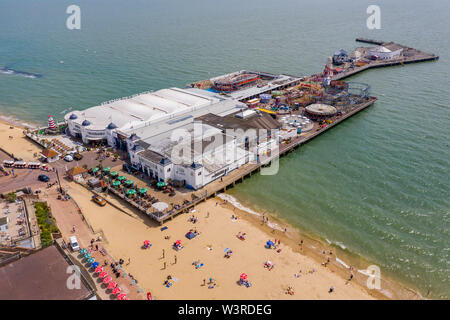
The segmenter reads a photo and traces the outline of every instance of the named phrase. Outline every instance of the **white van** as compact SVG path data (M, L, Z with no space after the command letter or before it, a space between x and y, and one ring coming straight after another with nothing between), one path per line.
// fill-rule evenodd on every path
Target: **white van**
M73 236L69 238L70 245L73 251L79 251L80 249L77 239L75 236Z

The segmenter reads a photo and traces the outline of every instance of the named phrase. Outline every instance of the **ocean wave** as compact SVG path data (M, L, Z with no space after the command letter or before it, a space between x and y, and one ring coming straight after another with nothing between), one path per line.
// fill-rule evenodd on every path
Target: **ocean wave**
M7 68L0 68L0 72L1 74L12 75L17 75L22 76L28 78L37 79L35 78L40 78L44 75L33 73L25 72Z
M223 193L219 193L217 196L223 200L225 200L230 203L235 207L240 210L247 212L253 215L259 216L263 216L264 215L251 209L243 205L234 197L228 194ZM278 230L282 231L285 229L281 228L277 223L268 222L267 225L272 228Z

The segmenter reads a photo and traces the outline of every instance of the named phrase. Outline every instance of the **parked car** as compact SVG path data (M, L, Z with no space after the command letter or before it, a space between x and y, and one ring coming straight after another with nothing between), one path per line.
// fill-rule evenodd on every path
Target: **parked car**
M71 247L73 251L79 251L80 249L77 238L75 237L77 236L73 236L69 238L70 247Z
M81 160L83 157L83 155L79 153L75 153L73 156L73 159L76 160Z
M69 162L73 161L73 157L70 155L66 155L64 158L65 161Z
M38 180L44 182L49 182L50 180L51 179L47 176L43 174L42 174L38 176Z
M97 195L93 195L92 198L92 200L101 206L105 206L106 204L106 200L101 197Z

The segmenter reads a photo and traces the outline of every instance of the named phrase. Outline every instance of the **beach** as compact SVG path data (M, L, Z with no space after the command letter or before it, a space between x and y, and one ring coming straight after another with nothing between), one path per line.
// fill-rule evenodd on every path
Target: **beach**
M167 229L162 231L160 226L130 209L128 215L112 206L99 207L90 200L91 193L79 184L71 183L70 188L71 195L82 209L85 216L94 229L101 229L108 240L104 247L117 259L130 260L126 268L138 281L143 290L150 291L155 299L375 299L365 289L330 270L311 258L293 249L282 240L279 253L274 249L265 248L266 241L282 237L263 231L219 198L211 199L197 206L194 212L181 215L165 223ZM246 273L252 286L248 288L236 284L242 273ZM201 233L193 239L189 240L184 236L192 228ZM172 244L180 239L184 249L176 251L172 248ZM170 289L162 285L169 274L173 280ZM213 278L216 284L214 288L202 284L204 279L209 283L209 278ZM269 260L275 265L270 272L263 264ZM149 240L152 245L149 249L142 249L144 240ZM229 259L224 257L226 248L234 251ZM294 289L295 295L286 294L286 289L290 286ZM237 239L238 232L246 233L245 240ZM199 219L196 223L188 222L192 214ZM198 261L204 265L197 269L192 263ZM232 215L238 215L238 219L232 219ZM334 292L328 292L332 285Z
M25 161L34 161L38 159L34 155L35 153L39 154L42 149L36 144L32 143L23 133L24 128L25 130L24 124L19 123L10 119L4 118L0 118L0 148L6 151L10 154L19 159L23 159Z

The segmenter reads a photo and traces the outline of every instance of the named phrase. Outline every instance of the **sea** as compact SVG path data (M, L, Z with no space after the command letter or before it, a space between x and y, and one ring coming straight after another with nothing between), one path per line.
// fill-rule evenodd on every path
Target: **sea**
M369 29L367 25L369 1L237 0L218 1L214 0L70 0L1 0L0 5L0 114L34 124L45 124L49 113L59 122L70 108L84 109L108 100L146 91L170 87L183 87L188 83L239 70L246 69L301 76L320 72L331 55L339 49L351 50L364 44L356 43L354 38L363 37L396 42L441 56L439 61L370 70L347 80L369 84L371 94L379 100L372 106L281 159L279 172L271 176L255 175L229 191L230 196L256 212L269 212L303 230L379 266L382 273L418 290L424 297L446 299L450 298L450 87L449 83L450 67L450 8L445 0L412 1L380 0L376 2L380 10L380 29ZM66 11L71 4L80 7L80 29L68 29L66 23L71 14Z

